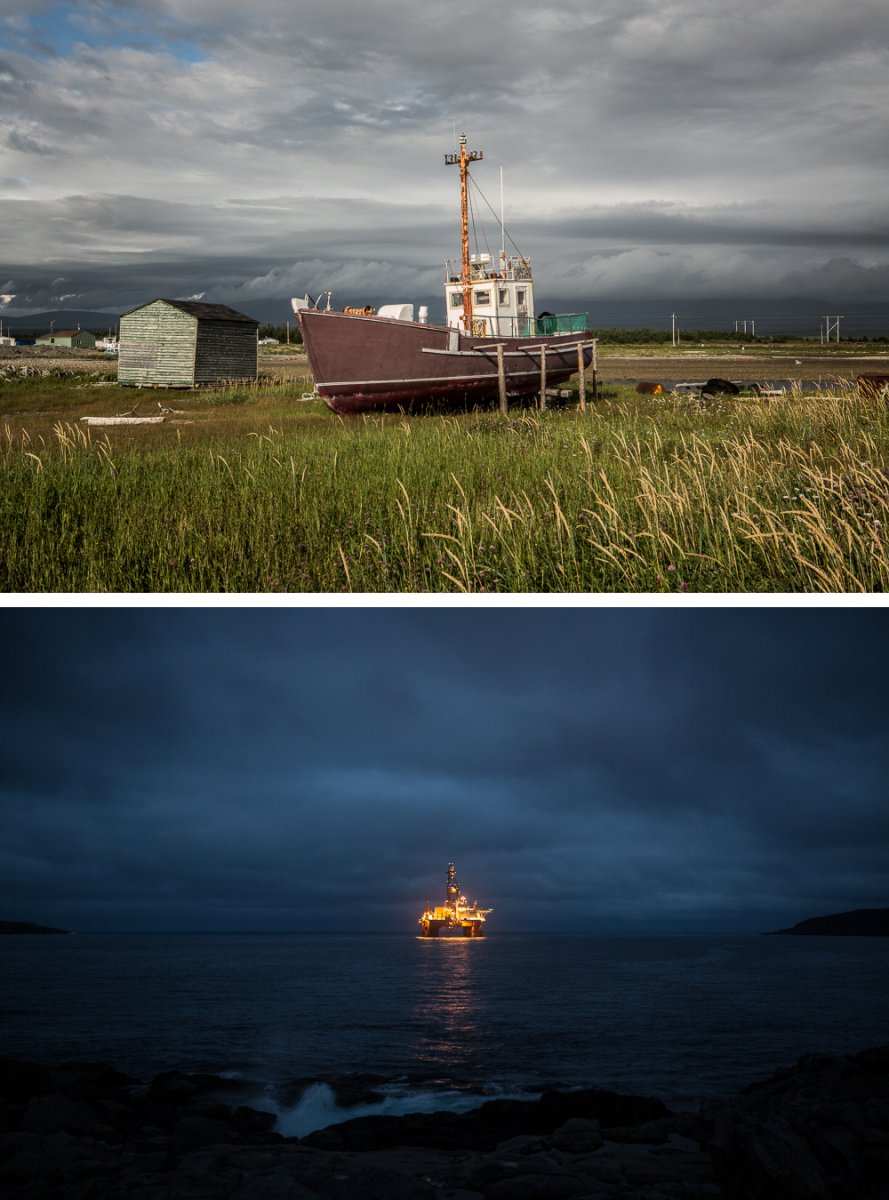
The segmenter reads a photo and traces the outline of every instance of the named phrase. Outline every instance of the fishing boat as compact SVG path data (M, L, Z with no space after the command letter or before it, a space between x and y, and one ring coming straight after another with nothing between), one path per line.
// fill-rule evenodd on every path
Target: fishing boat
M468 150L466 134L460 134L459 153L445 155L445 164L459 166L461 189L461 261L445 264L445 324L429 324L427 310L421 307L415 320L412 303L334 310L329 292L314 300L308 294L292 301L318 392L335 412L344 414L438 406L445 407L486 405L499 398L502 407L508 397L540 396L595 364L595 343L590 334L587 313L536 314L531 264L525 255L507 254L503 235L499 255L469 252L470 163L483 159L483 151Z

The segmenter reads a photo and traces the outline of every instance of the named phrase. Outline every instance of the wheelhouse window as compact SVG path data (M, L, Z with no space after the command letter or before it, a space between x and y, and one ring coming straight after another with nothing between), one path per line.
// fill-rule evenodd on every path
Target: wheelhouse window
M518 289L516 293L516 300L517 304L522 305L526 302L526 289Z
M500 288L498 292L500 305L507 305L509 296L508 289L504 288Z
M463 306L463 298L461 293L457 292L452 292L450 296L450 301L451 307L457 308Z
M491 302L491 294L489 290L476 290L474 297L475 304L480 307L490 306Z

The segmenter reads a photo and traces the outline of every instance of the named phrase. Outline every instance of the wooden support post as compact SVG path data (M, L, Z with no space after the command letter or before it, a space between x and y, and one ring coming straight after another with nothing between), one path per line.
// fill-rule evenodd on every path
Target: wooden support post
M598 401L597 355L597 339L593 339L592 344L592 397L594 401Z
M578 370L579 380L578 389L580 410L585 412L586 406L586 384L585 373L584 352L583 343L579 341L577 345L578 359Z
M540 379L539 408L541 412L546 409L546 365L547 347L543 343L540 348Z
M506 383L504 363L504 349L503 344L496 345L499 398L499 408L501 414L506 415L507 411L507 400Z

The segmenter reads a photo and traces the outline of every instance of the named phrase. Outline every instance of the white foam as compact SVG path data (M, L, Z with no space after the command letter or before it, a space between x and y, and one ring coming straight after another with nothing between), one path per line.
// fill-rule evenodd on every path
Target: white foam
M338 1106L335 1094L329 1085L320 1082L309 1085L295 1106L287 1109L278 1108L277 1131L286 1136L303 1137L316 1130L363 1116L401 1116L410 1113L426 1113L440 1111L459 1113L470 1111L494 1097L487 1095L469 1094L462 1091L443 1091L417 1092L380 1089L384 1096L380 1102L344 1107ZM524 1093L508 1097L503 1093L497 1097L530 1100L536 1098Z

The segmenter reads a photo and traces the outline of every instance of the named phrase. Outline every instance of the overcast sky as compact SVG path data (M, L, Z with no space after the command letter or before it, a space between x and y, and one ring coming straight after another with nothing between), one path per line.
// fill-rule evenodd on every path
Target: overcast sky
M475 178L499 208L499 168L504 167L507 222L519 246L535 263L540 307L551 297L583 304L602 317L613 300L695 297L817 296L833 302L884 301L889 283L885 114L889 106L889 9L884 0L777 0L755 8L732 0L499 0L421 5L412 0L259 0L251 5L229 0L0 0L0 239L0 293L7 315L51 308L122 309L162 294L220 300L248 310L259 301L333 287L336 304L440 295L443 260L458 253L457 173L442 164L457 129L486 154Z
M465 892L494 909L493 930L738 931L769 929L820 913L889 904L889 698L889 647L884 610L326 610L8 610L6 611L0 747L0 916L81 929L413 931L424 901L442 899L447 861L454 860Z

